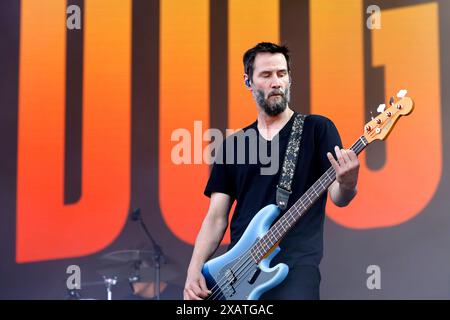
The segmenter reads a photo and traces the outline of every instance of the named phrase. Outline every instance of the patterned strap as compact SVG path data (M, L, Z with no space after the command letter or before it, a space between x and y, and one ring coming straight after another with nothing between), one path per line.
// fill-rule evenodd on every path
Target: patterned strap
M292 193L291 189L292 181L294 176L296 165L298 158L300 147L301 138L302 134L305 115L297 114L294 120L290 135L288 144L285 155L279 182L277 186L276 199L277 204L280 209L285 210L287 206L290 194Z

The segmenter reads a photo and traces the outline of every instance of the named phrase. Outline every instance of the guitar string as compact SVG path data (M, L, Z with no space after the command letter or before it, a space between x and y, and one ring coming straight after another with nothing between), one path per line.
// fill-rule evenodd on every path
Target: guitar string
M320 182L325 175L328 179L332 178L328 175L334 173L333 167L329 167L331 168L325 172L305 193L306 197L310 200L309 195L315 195L307 192L313 189L314 193L319 197L326 189ZM242 275L241 270L238 269L244 268L243 273L247 272L251 269L247 269L250 261L250 267L252 262L257 263L248 257L244 260L240 266L237 266L235 271L233 271L233 265L229 270L238 277ZM211 299L216 295L221 292L220 288L229 281L224 276L218 280L211 290L211 292L216 291L206 298ZM368 145L362 139L363 135L357 141L350 149L354 151L358 154ZM297 209L297 202L291 207L292 213L289 209L287 213L280 218L280 220L286 216L286 214L292 215L293 213L297 214L303 210ZM264 242L264 236L259 240L244 253L246 256L252 250L250 249L257 247L262 242ZM299 219L309 208L307 205L306 208L302 200L303 196L298 200L298 203L302 204L304 209L303 212L297 219ZM277 231L281 224L275 223L274 228L268 229L273 233L270 229ZM323 189L319 194L316 191L316 186L320 184ZM312 202L309 200L309 205L313 205L314 201ZM330 184L334 181L334 177ZM285 234L287 233L284 229ZM266 236L269 232L265 234ZM237 275L239 272L241 274ZM238 281L237 279L236 285ZM359 150L357 149L362 148Z
M230 270L233 274L236 273L235 277L239 279L235 281L237 287L244 277L242 276L249 272L252 268L253 263L257 264L254 260L247 256L246 259L243 259L243 262L234 272L231 266ZM221 291L221 287L229 281L224 277L222 283L216 285L220 288L214 288L214 293L207 297L208 300L217 298L220 294L225 295ZM296 209L295 205L291 207L292 213L290 209L284 216L287 214L297 214L303 210ZM252 248L257 247L260 242L265 242L264 237L263 237L253 246L249 248L245 254L246 256L250 252ZM328 170L322 177L326 175L329 180L333 174L334 170ZM299 201L303 204L303 208L305 208L304 212L308 209L306 208L300 198ZM321 194L322 193L326 190L322 190ZM275 224L275 231L277 228ZM302 216L300 215L299 219ZM259 250L257 250L259 254Z
M233 271L231 266L230 270L233 274L236 273L236 277L240 277L242 274L239 269L244 268L243 272L244 274L251 270L247 268L249 264L247 263L252 262L256 262L252 260L247 258L244 263L237 267L236 271ZM358 153L361 152L367 144L363 141L361 136L360 139L350 148ZM324 173L321 178L308 189L305 193L309 201L309 198L307 194L309 190L313 188L315 189L318 182L322 180L322 178L326 175L328 179L332 178L328 175L334 175L334 170L332 167ZM229 281L223 276L223 281L219 280L215 286L210 290L217 289L214 287L221 287ZM245 256L253 248L258 246L262 242L264 242L264 236L260 240L246 251ZM297 218L299 219L309 208L304 206L303 200L301 201L303 197L301 197L298 202L302 204L304 208L303 213ZM290 208L297 212L290 213L291 209L285 214L290 214L295 213L297 214L303 210L297 211L296 204ZM221 292L220 288L214 291L216 292L207 297L213 298L216 295ZM327 189L321 184L323 189L320 193L321 194ZM277 225L275 225L273 230L277 230ZM321 196L316 192L315 192L317 196ZM331 184L334 180L334 179L329 183ZM314 202L310 202L311 206ZM238 284L239 280L235 283ZM223 282L220 285L219 282ZM361 146L362 148L358 150ZM287 215L283 215L283 217ZM252 263L250 263L251 267ZM362 142L362 147L361 145Z
M253 261L247 257L247 259L242 259L245 261L241 265L237 267L236 271L233 272L232 266L230 270L233 274L236 273L236 278L241 277L242 273L240 269L244 268L243 272L244 274L251 270L247 268L249 264L249 262L255 262ZM330 175L334 176L334 169L329 168L333 170L327 170L318 181L314 184L308 190L314 189L315 192L317 196L321 196L315 191L316 187L320 184L323 188L320 194L321 194L327 189L322 185L324 184L319 183L325 175L326 175L329 180L331 178ZM351 149L355 149L358 154L367 144L362 141L363 146L361 146L361 137L351 148ZM223 276L223 281L219 280L215 286L211 290L211 291L217 287L217 286L222 287L228 280L224 277ZM293 207L292 205L293 212L289 212L292 210L288 210L287 214L292 215L293 213L297 214L302 211L297 209L295 203ZM256 244L249 248L245 254L249 254L247 253L253 248L258 246L261 242L265 242L264 239L264 235ZM309 209L307 206L305 207L301 197L298 202L302 204L304 208L303 212L298 218L298 219ZM211 295L207 298L213 298L221 292L220 288L217 290L215 290L214 294ZM309 201L309 199L308 192L305 193ZM277 229L278 225L275 225L273 230ZM330 184L334 181L334 179L331 181L327 183L331 183ZM362 147L361 150L356 150L360 148L358 147ZM310 202L311 206L314 202ZM237 279L236 284L238 284L239 280L238 281ZM286 215L281 216L285 218ZM223 282L220 285L219 282ZM250 263L251 267L252 263ZM266 235L268 234L267 232Z
M238 278L235 283L236 288L242 280L247 277L241 277L246 274L253 269L252 267L255 262L248 258L244 260L244 265L238 266L236 271L234 271L236 274L236 278ZM312 186L318 198L335 179L333 179L325 184L329 185L326 187L321 183L319 181ZM290 209L284 216L296 214L301 213L298 219L309 209L307 206L305 206L303 201L299 201L303 206L304 210L300 210L293 206L292 209L292 213ZM214 293L207 298L210 299L215 298L220 295L221 292L219 288L217 291L216 289ZM332 178L334 175L334 169L326 171L326 175L328 179ZM255 247L261 244L266 242L264 238L262 238L252 247ZM322 185L322 190L318 194L316 190L318 185ZM228 281L225 278L225 283L219 284L220 287ZM309 204L311 205L315 202L311 202ZM230 271L233 271L232 268L231 266ZM259 250L257 250L257 253L259 253ZM275 226L276 231L277 226ZM224 295L222 292L222 296Z
M243 267L243 270L236 270L236 278L238 278L235 283L236 287L240 284L245 277L245 274L252 270L252 262L257 263L251 259L247 259L244 265L239 266L238 269L242 269ZM299 217L299 218L305 213L308 208L304 206L305 210L300 210L293 206L292 209L292 213L288 210L285 215L289 213L289 215L293 213L298 214L299 212L303 212L302 213ZM215 291L215 293L211 295L211 299L216 298L222 293L222 295L224 295L219 288L219 289ZM326 172L327 178L332 178L328 175L332 175L334 170L331 170ZM263 238L262 238L253 246L257 246L260 241L264 242ZM227 283L227 279L225 279L225 283L221 284L220 287ZM321 190L323 191L319 193L322 193L326 190Z

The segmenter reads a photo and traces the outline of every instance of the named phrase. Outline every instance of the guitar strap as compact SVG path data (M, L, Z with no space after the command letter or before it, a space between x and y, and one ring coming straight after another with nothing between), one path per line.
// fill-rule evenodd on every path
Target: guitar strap
M291 188L300 149L300 145L303 128L304 120L306 116L301 114L296 114L292 127L284 159L280 176L279 182L277 186L276 198L276 202L278 206L281 210L285 210L287 206L290 194L292 193Z

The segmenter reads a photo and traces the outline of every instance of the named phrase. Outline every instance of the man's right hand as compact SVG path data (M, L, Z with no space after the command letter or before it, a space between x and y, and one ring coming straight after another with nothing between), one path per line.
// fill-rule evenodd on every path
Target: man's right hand
M211 195L210 206L204 219L195 243L191 261L188 268L186 281L183 295L184 299L195 300L200 300L206 298L211 293L206 286L206 281L201 271L204 263L208 258L212 256L222 240L228 225L228 214L232 204L230 195L214 191Z
M201 271L196 270L194 271L188 271L187 277L184 290L184 300L201 300L207 297L211 292L207 288L205 279Z

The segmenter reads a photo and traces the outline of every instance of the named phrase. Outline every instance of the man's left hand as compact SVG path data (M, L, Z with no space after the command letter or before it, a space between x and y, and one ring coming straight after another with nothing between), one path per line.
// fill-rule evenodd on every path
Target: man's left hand
M336 179L340 187L349 190L354 190L356 187L358 178L358 174L360 165L359 161L355 152L351 150L340 149L338 146L335 146L335 151L337 158L337 162L330 152L327 153L327 156L331 164L336 172Z

